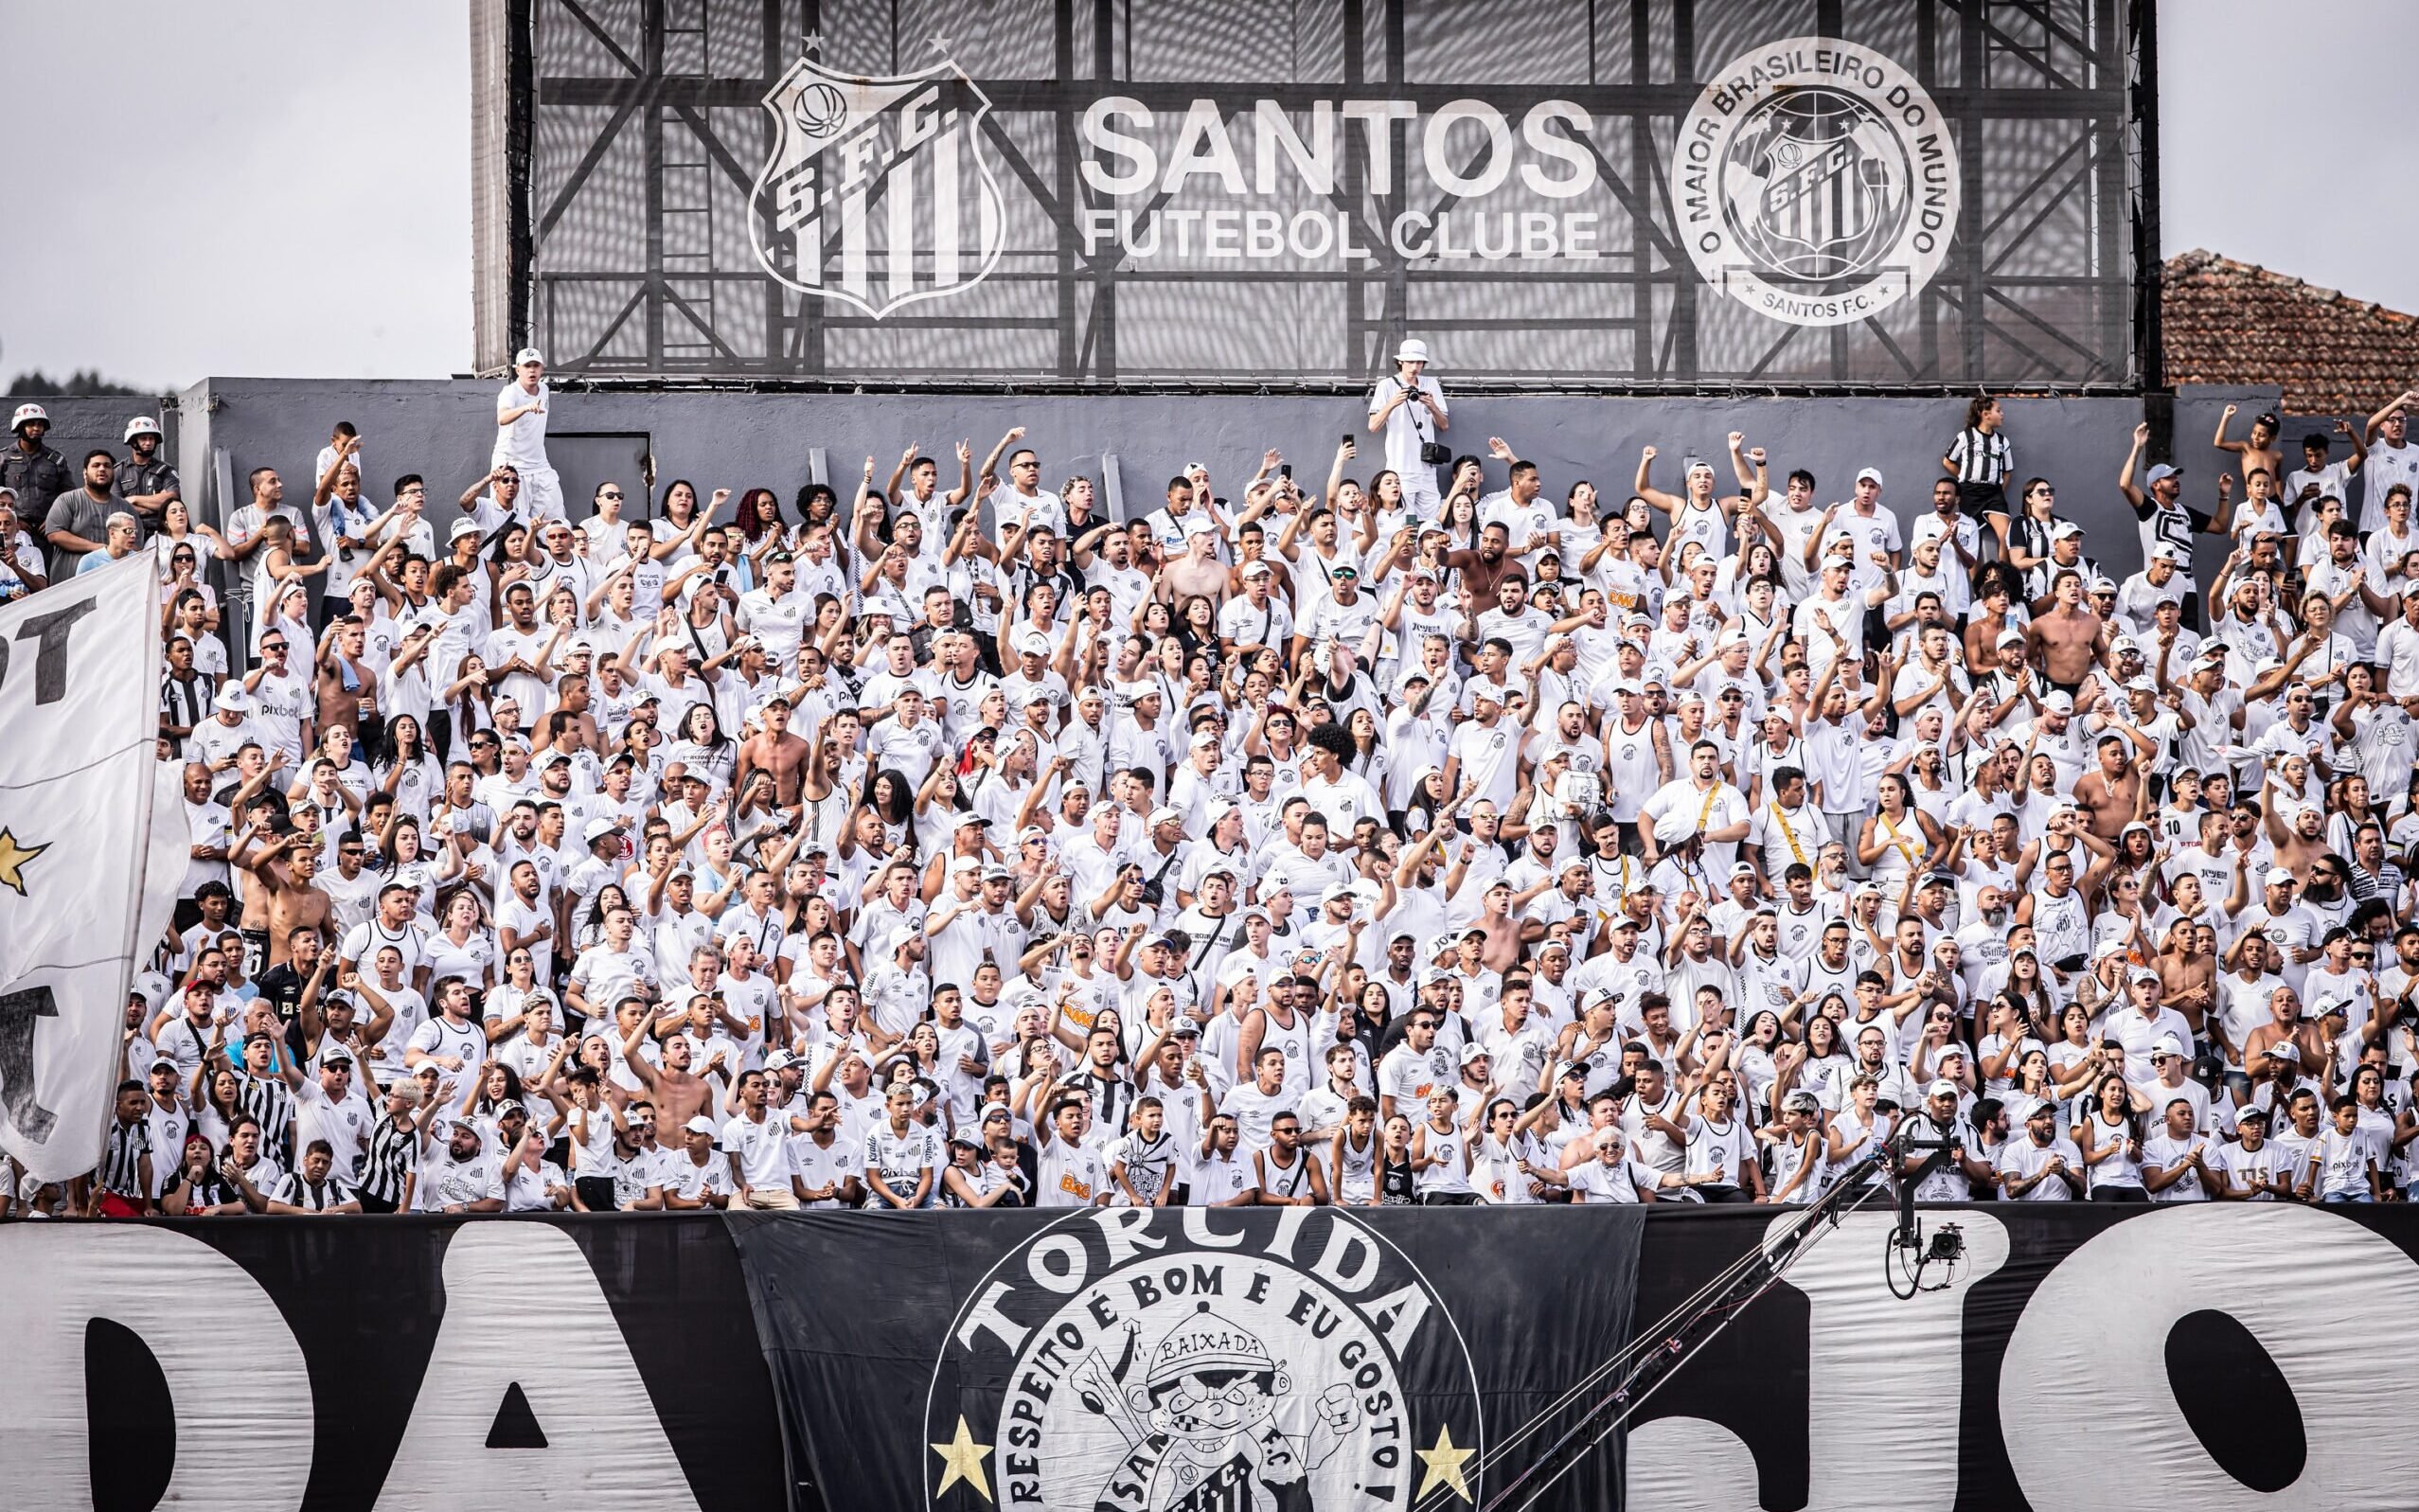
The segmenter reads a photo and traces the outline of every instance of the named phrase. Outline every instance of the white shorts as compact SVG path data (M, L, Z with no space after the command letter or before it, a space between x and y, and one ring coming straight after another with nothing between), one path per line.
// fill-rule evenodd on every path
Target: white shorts
M521 486L515 512L525 520L534 522L566 517L559 476L549 465L521 463L498 455L490 462L494 467L511 466L519 475Z

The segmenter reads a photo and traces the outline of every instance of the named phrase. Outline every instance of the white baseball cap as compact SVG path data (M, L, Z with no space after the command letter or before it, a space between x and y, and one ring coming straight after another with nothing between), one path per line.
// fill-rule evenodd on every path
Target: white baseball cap
M514 359L514 367L534 364L543 365L543 359L540 351L534 347L524 347L517 352Z

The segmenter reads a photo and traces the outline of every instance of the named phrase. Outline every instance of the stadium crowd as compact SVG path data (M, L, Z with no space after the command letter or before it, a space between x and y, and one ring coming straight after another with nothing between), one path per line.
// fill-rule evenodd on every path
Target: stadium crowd
M2412 714L2419 706L2419 459L2401 396L2337 436L2221 422L2213 466L2149 465L2144 426L2125 457L2058 459L2072 487L2115 490L2138 520L2143 570L2114 578L1984 398L1921 483L1813 477L1734 433L1719 455L1608 459L1608 483L1542 476L1507 437L1458 452L1426 347L1406 341L1352 440L1308 465L1186 466L1147 513L1112 521L1090 478L1052 479L1025 432L869 458L850 489L601 485L577 520L545 456L553 393L532 350L498 396L492 471L472 480L367 472L365 437L339 423L302 483L262 468L221 526L197 518L148 418L70 467L27 404L0 456L0 599L148 550L167 584L159 753L183 766L191 858L176 925L126 1005L124 1081L100 1165L66 1186L8 1183L17 1215L1677 1201L1806 1202L1903 1126L1954 1148L1905 1160L1922 1200L2392 1201L2415 1183Z

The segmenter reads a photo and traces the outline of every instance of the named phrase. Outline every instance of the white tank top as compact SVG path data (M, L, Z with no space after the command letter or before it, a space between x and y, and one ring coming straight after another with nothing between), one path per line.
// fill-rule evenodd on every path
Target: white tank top
M2062 899L2043 891L2034 891L2033 923L2039 955L2046 962L2054 963L2089 952L2090 932L2080 887L2071 888Z
M1440 1133L1432 1125L1423 1124L1420 1131L1432 1163L1416 1173L1416 1189L1421 1193L1464 1193L1471 1190L1462 1159L1464 1135L1457 1125L1450 1133Z
M1835 1124L1841 1131L1842 1155L1838 1162L1828 1162L1826 1149L1826 1170L1823 1181L1827 1184L1848 1166L1873 1153L1879 1131L1879 1116L1869 1119L1859 1117L1852 1106L1841 1110L1835 1116ZM1876 1168L1866 1185L1879 1185L1883 1180L1881 1171Z
M2117 1153L2090 1167L2089 1186L2095 1191L2102 1187L2123 1187L2143 1188L2141 1161L2122 1148L2130 1132L2123 1120L2109 1123L2096 1108L2090 1118L2095 1152L2099 1147L2113 1144L2120 1147Z
M1661 786L1661 778L1655 756L1653 739L1654 720L1650 718L1635 731L1625 730L1618 717L1606 725L1607 765L1605 796L1616 818L1634 822L1645 799Z
M1375 1174L1383 1150L1373 1129L1363 1146L1356 1147L1348 1130L1341 1142L1340 1167L1337 1173L1339 1191L1346 1197L1366 1197L1374 1191Z
M1698 543L1705 553L1717 561L1728 553L1728 526L1718 504L1701 507L1691 502L1683 504L1675 514L1668 545L1670 555L1676 562L1682 544L1692 541Z
M1264 1010L1264 1031L1260 1048L1264 1050L1272 1046L1283 1051L1286 1066L1284 1085L1287 1090L1297 1094L1308 1091L1315 1082L1311 1061L1308 1022L1297 1012L1293 1023L1290 1026L1281 1023L1272 1010Z
M1777 1192L1795 1177L1799 1169L1811 1162L1818 1167L1787 1200L1792 1203L1807 1203L1819 1197L1827 1179L1827 1171L1823 1168L1825 1145L1822 1132L1817 1130L1814 1139L1802 1148L1787 1141L1775 1146L1775 1163L1771 1189Z

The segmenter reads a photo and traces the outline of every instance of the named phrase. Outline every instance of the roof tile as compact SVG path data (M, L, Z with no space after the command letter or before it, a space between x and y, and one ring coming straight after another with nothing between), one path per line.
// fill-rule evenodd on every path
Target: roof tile
M2368 413L2419 380L2419 318L2197 248L2165 260L2161 308L2166 378L2170 385L2280 385L2285 414L2310 416Z

